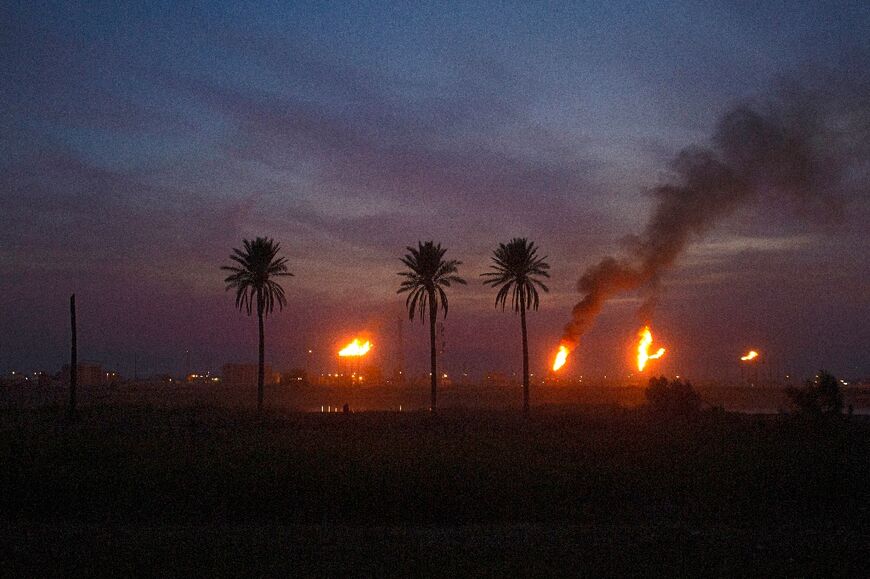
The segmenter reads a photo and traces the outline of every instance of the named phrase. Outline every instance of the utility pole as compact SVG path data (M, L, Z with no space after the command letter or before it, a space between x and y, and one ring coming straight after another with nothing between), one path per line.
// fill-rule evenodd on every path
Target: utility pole
M440 366L442 370L438 371L442 374L446 374L446 361L445 357L446 347L446 335L444 322L437 322L436 331L436 345L441 361Z
M400 315L397 319L397 350L396 354L397 366L397 379L400 384L404 383L405 378L404 371L404 361L403 338L403 317Z
M75 294L70 295L70 312L71 334L70 382L69 391L69 417L74 418L76 411L77 368L77 338L76 313Z
M310 371L310 362L313 351L311 348L307 348L305 358L305 384L308 385L312 384L313 382Z

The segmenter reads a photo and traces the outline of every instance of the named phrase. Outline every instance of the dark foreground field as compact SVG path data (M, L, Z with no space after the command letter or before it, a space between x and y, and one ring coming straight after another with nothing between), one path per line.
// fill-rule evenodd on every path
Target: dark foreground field
M788 575L865 575L870 564L870 422L863 416L822 424L778 416L760 417L711 412L690 420L664 419L639 411L600 406L543 414L528 422L513 413L450 410L435 418L424 413L272 414L261 422L241 411L209 407L166 409L92 406L74 424L64 421L57 410L6 410L0 417L0 544L0 574L18 576L77 573L88 575L284 574L369 575L589 574Z

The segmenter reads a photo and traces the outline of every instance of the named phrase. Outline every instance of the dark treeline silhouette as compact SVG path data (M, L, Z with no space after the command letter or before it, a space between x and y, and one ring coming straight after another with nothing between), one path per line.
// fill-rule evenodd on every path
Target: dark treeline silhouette
M787 396L796 409L799 415L812 418L818 418L838 415L842 413L844 402L838 379L827 371L821 370L813 380L808 380L803 388L788 387L786 391Z
M448 310L448 298L445 289L450 287L452 283L465 285L466 281L458 275L458 267L463 262L455 260L445 260L444 256L447 250L431 241L418 242L418 248L407 247L408 253L400 259L408 269L397 274L405 278L396 293L408 293L406 304L411 321L417 314L422 322L428 310L430 337L431 411L435 412L437 408L437 386L438 382L436 336L436 322L439 306L446 318Z
M287 270L286 258L278 256L280 245L269 238L258 237L252 241L243 239L244 251L234 247L230 259L238 264L234 266L222 266L221 269L232 273L225 278L226 290L236 290L235 304L240 311L245 310L249 316L255 307L257 313L259 345L258 354L257 405L258 414L262 414L264 393L264 317L273 311L276 304L280 310L287 303L283 287L274 279L294 275Z
M658 414L674 417L685 417L697 414L701 406L701 398L688 380L684 382L678 379L671 381L664 376L657 378L650 378L645 395L651 409Z
M523 413L528 416L530 409L530 387L526 312L529 308L537 310L540 302L538 288L548 293L548 287L537 278L542 277L549 277L548 270L550 266L546 261L546 257L541 258L537 256L537 249L534 243L524 238L515 238L506 244L501 244L493 251L491 271L481 274L485 279L484 284L499 288L495 301L496 307L500 305L504 310L507 298L510 294L513 309L520 314L522 341L523 375Z

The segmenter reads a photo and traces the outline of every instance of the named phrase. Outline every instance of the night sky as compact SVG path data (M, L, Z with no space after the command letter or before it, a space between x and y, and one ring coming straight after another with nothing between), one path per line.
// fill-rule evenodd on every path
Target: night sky
M548 366L578 293L577 280L588 266L625 249L624 237L642 231L656 202L650 191L669 178L670 160L684 147L708 145L720 116L741 103L763 103L796 92L843 105L832 118L851 154L830 204L761 195L735 209L691 245L662 276L653 325L656 343L670 349L655 371L701 377L737 376L739 355L751 347L761 351L774 371L805 375L821 367L851 378L870 374L870 2L507 3L422 4L414 9L385 3L275 3L253 8L218 2L194 7L165 3L48 3L4 2L0 21L0 370L58 370L68 353L68 294L76 292L79 305L79 355L131 374L135 355L141 373L185 370L188 349L192 370L217 370L223 362L256 360L256 320L236 312L219 268L242 239L267 234L281 243L295 277L285 280L290 307L267 320L266 361L281 369L305 365L309 347L311 370L333 370L336 346L358 332L370 333L380 363L390 370L404 297L395 295L404 247L429 238L444 244L470 284L451 291L443 365L448 373L520 370L519 319L494 308L494 292L479 283L493 247L516 236L530 237L550 259L553 289L529 320L532 372ZM569 362L568 374L627 374L643 292L627 292L610 301ZM420 323L404 324L407 369L424 372L428 334Z

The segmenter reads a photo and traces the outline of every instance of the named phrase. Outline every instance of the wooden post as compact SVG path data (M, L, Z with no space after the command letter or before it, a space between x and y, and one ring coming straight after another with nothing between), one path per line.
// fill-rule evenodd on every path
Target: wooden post
M74 418L76 411L77 366L77 338L76 317L75 294L71 294L70 299L71 344L70 371L69 402L69 416Z

